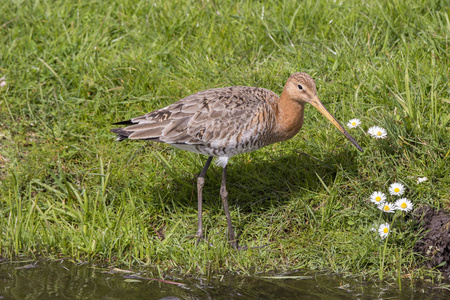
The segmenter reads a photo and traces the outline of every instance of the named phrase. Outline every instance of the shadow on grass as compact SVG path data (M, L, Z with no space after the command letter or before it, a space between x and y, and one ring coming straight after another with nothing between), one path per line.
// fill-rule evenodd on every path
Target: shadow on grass
M322 159L315 158L308 154L300 151L277 154L271 157L269 153L260 152L254 157L249 154L239 155L233 158L228 166L227 181L227 188L229 195L230 210L238 208L240 212L245 213L263 212L275 205L283 206L294 198L302 198L302 194L309 193L318 194L327 192L327 188L332 185L340 169L353 174L357 174L356 152L341 149ZM166 195L171 195L180 206L185 206L197 210L197 191L196 180L201 167L189 176L186 172L171 173L170 184L163 186L159 193ZM206 176L203 194L204 210L212 210L217 213L222 212L222 203L220 199L220 191L222 168L212 164ZM191 188L181 188L181 182L186 187L186 180ZM206 162L206 156L202 156L202 161Z

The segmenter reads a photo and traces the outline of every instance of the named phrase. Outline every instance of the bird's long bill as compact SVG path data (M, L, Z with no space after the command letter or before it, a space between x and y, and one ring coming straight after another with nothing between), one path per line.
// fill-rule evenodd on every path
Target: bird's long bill
M315 97L310 103L324 115L330 122L344 134L359 151L363 152L363 150L360 146L355 140L344 128L328 111L323 105L318 98L319 97Z

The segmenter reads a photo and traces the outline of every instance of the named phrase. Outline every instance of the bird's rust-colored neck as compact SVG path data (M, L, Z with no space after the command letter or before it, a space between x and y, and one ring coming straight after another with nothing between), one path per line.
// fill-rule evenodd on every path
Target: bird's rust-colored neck
M300 103L292 99L289 95L290 94L287 90L286 91L287 87L285 87L279 99L278 104L276 117L277 119L277 134L280 141L288 140L297 134L300 130L303 124L305 103Z

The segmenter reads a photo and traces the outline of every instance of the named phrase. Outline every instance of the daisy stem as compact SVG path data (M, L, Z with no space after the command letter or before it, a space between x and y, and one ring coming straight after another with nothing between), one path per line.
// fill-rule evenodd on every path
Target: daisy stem
M363 134L366 135L367 135L365 131L362 127L358 126L358 127Z
M387 246L388 240L393 233L393 231L394 225L398 215L396 214L395 214L390 225L389 234L386 236L383 249L382 252L380 249L380 268L378 271L380 280L383 280L383 276L384 272L383 273L384 268L385 258L387 254ZM400 270L400 264L399 262L401 258L400 259L397 255L397 268L399 279L399 281L401 277L400 275L401 271Z
M384 268L384 264L386 255L387 243L390 235L390 231L389 234L386 236L384 244L384 248L383 251L380 251L380 267L378 271L380 280L382 281L383 280Z

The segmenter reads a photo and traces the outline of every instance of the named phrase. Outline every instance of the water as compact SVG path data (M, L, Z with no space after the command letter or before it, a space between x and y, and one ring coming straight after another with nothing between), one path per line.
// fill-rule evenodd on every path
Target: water
M204 278L184 278L178 277L164 278L168 283L154 280L144 271L129 273L121 269L112 270L94 267L87 265L77 265L67 261L51 262L40 260L15 263L8 263L4 262L0 264L0 299L155 299L171 300L176 299L450 299L450 292L426 282L416 282L412 287L409 280L404 280L401 292L397 285L366 281L361 278L339 275L298 273L286 275L277 279L268 277L231 275L221 276L212 276L210 283Z

